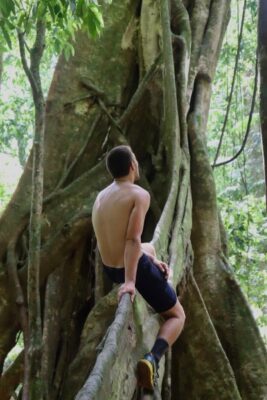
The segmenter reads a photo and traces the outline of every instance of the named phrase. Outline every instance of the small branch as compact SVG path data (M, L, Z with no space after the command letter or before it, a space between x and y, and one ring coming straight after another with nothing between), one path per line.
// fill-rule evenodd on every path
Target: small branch
M35 106L36 108L37 101L41 99L43 102L43 95L41 85L41 81L40 77L39 70L41 59L45 46L45 24L42 20L38 20L36 26L36 36L33 48L32 49L28 49L30 53L30 67L28 64L26 56L25 51L26 44L23 31L17 30L21 60L22 62L23 68L27 76L30 83L33 95Z
M149 70L145 75L131 99L130 103L118 121L114 118L108 110L106 105L105 98L105 94L103 90L96 86L87 78L83 78L81 81L82 85L88 89L92 94L74 100L73 102L89 98L94 97L102 110L106 114L117 131L121 133L121 136L116 135L117 139L119 143L126 143L125 134L122 127L130 116L142 97L147 86L156 71L158 66L161 59L161 54L159 54L155 61Z
M231 158L225 161L215 164L213 164L213 168L228 164L234 161L241 154L244 149L247 142L248 137L250 130L251 123L254 110L256 97L258 82L258 59L256 59L255 72L255 76L253 94L252 98L251 107L248 120L246 131L243 141L240 148L236 154Z
M90 95L86 95L75 98L72 100L71 100L64 104L64 107L68 107L73 104L84 100L95 98L95 95L93 94L88 94Z
M44 20L39 19L36 24L36 34L35 41L33 47L30 52L31 65L30 66L31 71L37 84L37 91L35 94L38 98L38 96L42 96L43 98L42 92L40 74L40 72L39 72L41 60L45 46L45 35L46 25Z
M102 99L105 98L105 92L100 88L91 82L91 80L86 77L82 77L80 81L81 81L81 83L85 88L91 92L93 96L96 96L102 98Z
M96 173L96 175L98 178L101 170L101 172L105 171L103 160L97 164L93 167L85 172L73 181L68 185L66 187L55 190L43 199L43 204L46 204L60 195L63 196L68 193L71 189L77 185L79 185L79 182L84 182L85 184L87 179L88 179ZM101 190L99 186L98 190Z
M114 118L108 110L106 104L105 98L106 98L105 94L103 90L96 86L87 78L82 78L81 82L83 86L91 92L91 94L80 98L81 99L76 99L73 101L77 101L89 98L95 98L95 100L101 109L108 117L112 124L121 135L121 136L117 138L119 139L120 143L124 143L125 141L124 136L125 138L125 134L122 128L121 129L121 124Z
M124 136L125 136L125 134L119 123L114 119L106 107L104 102L99 98L97 98L97 101L100 107L105 113L108 117L112 123L120 133Z
M30 54L31 50L24 37L24 44L29 54Z
M28 64L25 52L25 46L24 33L20 32L22 31L17 31L18 38L19 44L20 54L23 67L24 70L27 76L29 81L32 88L32 91L37 92L38 90L34 77L30 68L28 65Z
M75 166L84 153L88 144L89 141L95 129L101 118L101 114L98 113L95 118L91 126L86 139L83 145L75 158L62 176L52 193L45 198L44 201L45 202L49 201L60 189L66 181L70 174L73 170Z
M94 85L88 80L83 80L82 82L84 86L94 93L90 97L94 95L100 107L108 117L115 128L117 132L112 135L112 139L113 139L119 143L123 143L127 144L124 132L122 126L130 116L133 110L137 105L142 97L147 86L147 85L156 71L159 64L161 58L161 54L159 54L149 71L148 71L139 85L130 102L127 108L122 115L118 121L111 115L106 106L106 103L102 100L105 96L103 91L99 88Z

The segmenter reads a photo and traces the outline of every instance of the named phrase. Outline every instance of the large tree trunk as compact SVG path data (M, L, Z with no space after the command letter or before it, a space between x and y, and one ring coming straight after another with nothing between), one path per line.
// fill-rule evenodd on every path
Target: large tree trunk
M160 257L170 264L172 271L172 283L178 290L187 315L186 325L181 337L161 365L158 398L161 392L164 399L233 399L264 400L266 393L266 352L248 305L225 258L223 228L219 222L214 181L207 153L205 134L213 79L223 37L229 18L230 1L212 0L185 1L149 0L114 0L110 6L102 4L106 26L100 39L92 41L79 32L75 45L75 55L67 62L62 56L58 61L47 102L45 153L45 194L43 218L40 280L42 301L43 335L42 374L45 383L47 400L95 399L99 400L132 399L135 395L135 366L139 357L152 346L160 321L137 294L133 309L126 294L117 310L116 288L112 289L103 276L91 223L92 204L97 194L110 180L105 170L104 157L107 150L120 143L130 143L139 160L142 172L140 184L150 191L152 201L142 240L153 240ZM8 247L15 237L20 282L26 292L27 274L27 256L30 180L32 160L30 156L16 191L1 218L0 239L1 274L0 279L1 302L0 307L0 356L3 363L20 329L16 301L6 278L6 256ZM0 399L10 399L12 391L22 380L21 364L23 357L19 357L0 380Z

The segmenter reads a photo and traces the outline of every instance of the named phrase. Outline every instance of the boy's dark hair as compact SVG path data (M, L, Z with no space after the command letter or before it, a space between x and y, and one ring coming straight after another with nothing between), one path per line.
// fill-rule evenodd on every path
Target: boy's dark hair
M108 170L113 177L114 178L119 178L125 176L129 174L131 164L133 160L131 148L128 146L124 145L120 145L120 146L115 147L108 152L106 159L106 166Z

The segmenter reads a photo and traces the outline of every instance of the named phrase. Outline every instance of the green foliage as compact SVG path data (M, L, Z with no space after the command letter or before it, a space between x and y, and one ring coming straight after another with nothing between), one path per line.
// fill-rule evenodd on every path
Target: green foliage
M267 255L267 219L265 209L264 193L265 191L261 139L259 123L259 105L257 100L255 107L248 141L244 151L234 162L214 169L214 173L222 216L228 235L230 262L254 312L261 327L267 326L266 292L267 278L266 271ZM248 0L240 55L234 92L227 124L218 161L226 160L233 156L240 148L245 134L247 122L250 110L254 83L257 40L257 0ZM208 144L211 163L213 162L221 133L230 92L241 20L241 15L244 1L233 0L232 4L231 17L221 52L213 88L213 92L208 124Z
M257 44L257 4L256 0L250 0L247 3L245 20L239 60L233 98L230 110L222 147L218 161L223 161L228 159L234 155L240 148L245 134L254 85L256 52ZM213 87L213 96L212 100L208 127L209 137L209 150L211 158L213 161L219 141L230 93L231 86L237 48L238 36L240 31L241 15L244 1L236 1L232 1L231 18L226 34L220 57L214 84ZM259 132L259 121L257 112L259 105L257 101L251 128L252 132ZM234 164L235 168L239 168L244 160L242 155L240 159ZM215 169L216 174L222 174L223 168Z
M0 212L4 209L5 205L6 204L8 199L9 199L9 196L7 192L6 193L6 189L4 184L0 183Z
M21 173L21 168L16 158L6 155L0 153L0 161L1 165L0 174L0 213L3 211L13 192L15 188L19 177Z
M29 91L28 83L26 82L25 75L20 65L18 56L13 52L8 54L4 61L5 66L3 74L2 93L0 101L0 110L2 118L0 120L0 130L1 134L0 139L0 151L15 156L19 156L21 165L24 165L26 158L28 143L32 136L33 122L34 118L32 106L32 100Z
M20 2L16 0L0 0L0 26L5 40L0 41L0 51L7 50L6 44L11 50L16 31L20 31L24 33L28 40L32 39L37 20L45 21L50 38L52 39L50 45L53 45L55 53L60 54L63 50L67 58L73 54L74 49L72 43L73 43L75 31L81 29L93 37L95 37L99 35L104 25L101 12L101 7L96 0L41 0L35 1L23 0Z
M34 121L33 99L32 98L28 81L22 68L18 47L16 43L14 43L12 50L4 54L4 65L1 88L0 107L0 153L8 154L19 159L21 166L24 166L26 160L29 152L33 135ZM51 47L48 47L43 57L41 68L42 83L44 94L48 91L56 59L53 55Z
M223 221L228 234L229 254L229 260L235 271L238 279L246 295L248 300L256 314L259 325L263 327L267 325L267 317L266 313L267 295L266 289L267 285L267 272L266 268L267 262L267 215L265 209L265 201L264 197L258 198L256 203L254 195L249 195L241 200L235 200L225 197L219 197L219 204L221 205Z
M4 56L4 71L2 79L2 86L0 104L0 112L2 116L0 120L0 151L19 157L21 165L25 163L29 150L29 144L33 134L33 103L28 82L25 78L21 65L16 35L18 30L24 32L24 37L28 48L32 48L35 38L36 20L43 19L46 23L46 48L42 58L41 68L42 84L45 93L47 92L50 82L57 55L64 51L66 59L74 54L74 47L75 33L79 28L94 37L100 34L103 24L100 5L94 0L40 0L36 1L24 0L20 1L14 0L0 0L0 34L0 52L6 52Z
M10 100L12 101L12 109L10 108L10 104L4 103L0 99L0 108L3 116L0 122L1 137L0 140L0 152L7 152L14 156L19 156L20 161L21 165L25 165L28 143L32 136L32 131L31 126L33 117L31 108L29 106L28 101L23 101L23 99L18 97L12 96Z

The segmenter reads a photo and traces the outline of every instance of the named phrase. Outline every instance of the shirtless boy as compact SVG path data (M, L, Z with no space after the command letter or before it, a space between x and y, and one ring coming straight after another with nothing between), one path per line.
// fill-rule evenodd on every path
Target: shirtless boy
M111 280L116 283L122 283L118 294L119 300L124 293L129 293L133 302L136 288L144 298L164 319L153 347L137 364L137 375L139 385L148 389L153 389L159 361L168 348L176 341L184 326L185 314L174 290L167 281L169 274L169 268L164 262L157 260L154 247L149 243L140 243L146 214L150 204L150 196L148 192L134 183L139 177L139 169L137 159L129 146L119 146L112 149L107 155L106 164L108 170L114 179L113 183L99 193L93 207L93 225L97 240L99 250L105 271Z

